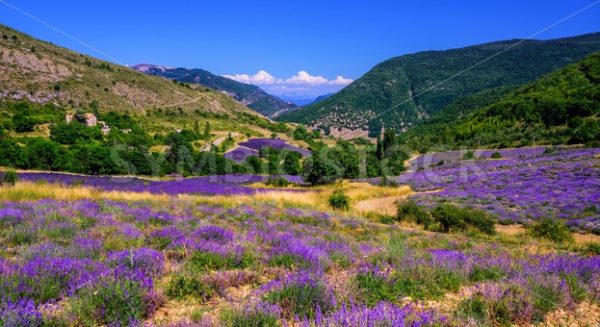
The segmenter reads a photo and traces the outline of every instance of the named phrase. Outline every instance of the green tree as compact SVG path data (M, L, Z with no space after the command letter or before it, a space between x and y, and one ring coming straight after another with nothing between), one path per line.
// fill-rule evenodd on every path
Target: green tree
M18 144L17 142L12 139L0 139L0 166L11 167L23 168L27 168L27 158L24 151L23 147Z
M600 122L595 120L590 120L582 123L580 127L574 130L573 134L569 142L570 144L583 143L600 142Z
M205 139L209 139L211 135L211 127L209 122L207 121L205 125L205 127L203 135Z
M343 178L358 178L360 174L360 165L359 154L358 150L352 143L345 141L339 141L337 145L331 150L330 158L337 163L339 167L343 170Z
M246 158L245 163L245 164L251 168L251 172L255 174L262 174L263 172L263 161L259 158L255 156L250 156Z
M31 132L36 124L34 119L33 119L28 115L22 112L17 112L12 118L12 123L15 130L15 131L20 133Z
M68 124L66 123L60 123L55 125L51 128L50 139L58 143L70 145L82 142L89 142L95 140L102 140L102 135L101 131L99 127L89 127L79 122L75 121Z
M292 152L287 152L284 157L283 164L283 171L287 174L292 175L296 175L300 174L301 170L301 163L300 161L302 157L299 153L291 151Z
M177 133L171 133L167 138L167 144L169 148L166 153L165 156L168 172L176 172L180 174L186 174L193 170L194 161L193 156L194 153L192 144L186 139L185 134Z
M382 142L381 137L380 135L377 136L376 145L376 149L375 154L377 158L377 159L382 160L384 157L384 150Z
M60 146L54 142L39 138L28 144L25 150L25 156L26 156L29 168L47 170L54 170L58 168L57 159L62 152Z
M78 163L73 167L78 173L94 175L101 174L112 174L126 172L118 169L117 163L113 162L110 148L100 144L91 144L78 144L74 146L71 151L73 163Z
M342 168L338 166L335 160L332 159L330 150L325 146L313 150L313 154L305 162L303 168L303 177L305 181L314 184L321 184L330 183L342 178L344 173Z
M383 138L382 143L382 147L383 155L386 157L390 155L393 147L395 145L396 141L396 135L394 130L387 128L389 129L385 129Z

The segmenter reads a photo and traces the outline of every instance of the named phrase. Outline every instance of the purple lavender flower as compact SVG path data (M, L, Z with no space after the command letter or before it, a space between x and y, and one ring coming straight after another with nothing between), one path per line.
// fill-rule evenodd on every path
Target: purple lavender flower
M23 298L15 302L0 300L0 326L11 327L41 326L43 322L42 314L36 309L34 301L30 299Z

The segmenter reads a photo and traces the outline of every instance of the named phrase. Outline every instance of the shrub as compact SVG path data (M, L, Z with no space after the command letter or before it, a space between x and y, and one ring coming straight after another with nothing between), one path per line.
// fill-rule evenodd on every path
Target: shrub
M441 228L444 232L448 232L452 229L453 230L466 230L466 225L464 213L459 207L449 204L441 204L435 208L432 212L432 216L434 221L439 224Z
M22 226L18 226L13 229L8 233L7 238L9 244L16 246L26 244L32 244L37 240L38 236L36 232L28 228Z
M380 217L380 222L383 224L389 225L394 223L396 221L396 217L387 215L385 215Z
M251 265L254 260L252 256L247 253L242 254L242 256L238 257L232 254L230 255L223 255L211 252L195 251L191 256L189 260L189 264L193 271L198 271L217 270L226 269L245 268Z
M36 126L36 121L25 113L21 112L17 112L12 118L12 124L16 132L20 133L31 132L33 131L35 124Z
M600 243L592 243L587 245L586 252L592 255L600 255Z
M270 258L269 263L268 261L269 266L279 266L288 268L292 268L298 266L303 267L307 267L308 263L301 257L297 255L286 253L280 254L274 256Z
M147 290L143 288L140 282L124 278L115 280L105 280L97 285L83 288L79 290L73 300L72 307L73 312L82 325L128 325L133 321L140 321L147 317L152 306L147 295Z
M18 176L15 170L14 169L10 169L5 172L4 173L1 177L0 181L0 185L15 185L18 180Z
M297 316L302 319L306 318L310 319L314 318L318 311L324 313L334 309L333 295L327 290L323 283L313 277L306 275L299 276L286 280L281 287L270 291L263 296L263 300L268 303L278 305L282 310L282 314L288 317L292 317Z
M472 282L479 282L492 280L493 281L500 280L506 276L506 272L497 266L493 266L488 268L482 267L476 265L472 270L469 275L469 280Z
M276 187L287 187L289 184L288 180L282 177L269 177L265 183L267 185L268 185Z
M529 230L534 237L550 240L556 242L570 242L573 240L573 236L564 222L560 220L548 218L545 218L534 224L530 226Z
M473 160L475 158L474 153L473 151L467 151L463 156L463 160Z
M457 308L457 315L460 317L473 319L480 323L485 323L488 319L488 304L485 298L480 294L471 297L463 300L460 302Z
M225 326L232 327L277 327L282 325L278 322L280 314L279 309L275 306L271 306L262 302L258 307L251 307L233 310L225 310L221 315L221 319L225 324Z
M169 282L166 291L166 295L171 298L182 300L188 297L191 297L205 301L209 299L213 296L213 292L212 288L207 285L196 278L185 276L176 276Z
M390 301L397 298L397 294L394 293L394 289L387 284L385 279L372 273L361 273L355 277L355 282L360 291L361 297L369 307L383 301Z
M499 152L494 152L491 156L490 158L493 159L501 159L502 157L501 153Z
M466 210L465 215L465 220L467 224L473 227L486 234L495 234L495 220L487 213L485 211L472 209L462 209Z
M472 227L486 234L495 234L495 220L490 217L486 212L480 210L468 208L462 208L449 204L441 204L432 211L432 215L434 222L436 222L444 232L448 232L452 230L464 230L468 227Z
M333 193L329 198L329 203L332 208L339 210L348 210L349 208L349 199L342 189L338 189L333 192Z
M432 218L430 214L427 209L417 204L413 201L407 201L405 202L401 202L397 204L397 215L396 217L398 221L410 221L422 225L427 229L432 224Z
M567 294L563 294L561 288L553 287L556 285L545 285L541 283L533 286L532 291L535 295L533 299L533 304L534 308L538 311L536 314L536 320L541 320L549 312L553 310L561 303L563 298Z
M444 269L439 269L428 267L416 267L396 272L387 278L376 275L372 273L364 273L357 275L355 280L360 292L362 299L369 305L374 305L382 301L394 302L403 297L409 297L422 300L429 299L436 299L441 297L449 291L457 291L460 287L463 281L457 273Z

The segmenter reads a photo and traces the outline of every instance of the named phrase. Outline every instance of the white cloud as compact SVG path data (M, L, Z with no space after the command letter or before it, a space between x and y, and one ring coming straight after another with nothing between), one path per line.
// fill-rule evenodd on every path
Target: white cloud
M285 80L285 84L306 85L320 85L324 84L328 82L328 80L321 76L313 76L308 73L309 72L303 71L299 71L296 75L289 78Z
M322 76L315 76L303 70L298 72L296 75L286 78L276 78L265 70L261 70L253 75L245 74L223 75L223 77L229 78L243 83L256 85L261 87L273 95L285 97L316 97L320 95L337 92L347 85L353 82L353 80L339 75L334 79L330 80Z
M332 80L328 82L332 85L341 85L345 86L353 82L353 80L352 79L344 78L343 76L339 75L338 75L335 80Z
M227 75L222 75L224 77L235 80L242 83L258 85L268 85L273 84L277 82L276 78L264 70L261 70L254 75L243 74Z

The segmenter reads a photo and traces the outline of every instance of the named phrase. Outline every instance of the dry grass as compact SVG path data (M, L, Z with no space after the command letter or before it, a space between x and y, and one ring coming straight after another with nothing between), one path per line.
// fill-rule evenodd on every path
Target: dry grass
M67 186L58 184L23 182L19 182L13 186L0 186L0 200L11 201L36 200L50 198L63 201L71 201L85 199L104 199L126 201L151 201L167 203L175 198L200 203L216 204L227 207L232 207L244 204L266 203L280 207L298 207L323 211L332 211L328 203L328 199L332 192L339 188L343 189L350 199L351 204L355 204L365 200L395 197L404 197L410 193L410 187L401 187L393 188L376 186L365 183L344 182L339 184L315 187L302 187L303 192L294 191L294 188L265 192L261 192L251 195L216 196L186 195L173 196L161 194L115 191L106 191L84 186ZM369 212L352 212L368 216Z
M170 197L166 195L159 195L147 193L123 192L112 191L108 192L84 186L65 186L57 184L24 182L19 182L12 186L0 186L0 200L11 201L37 200L50 198L65 201L71 201L85 199L105 199L127 201L140 201L144 200L165 201L169 201Z

